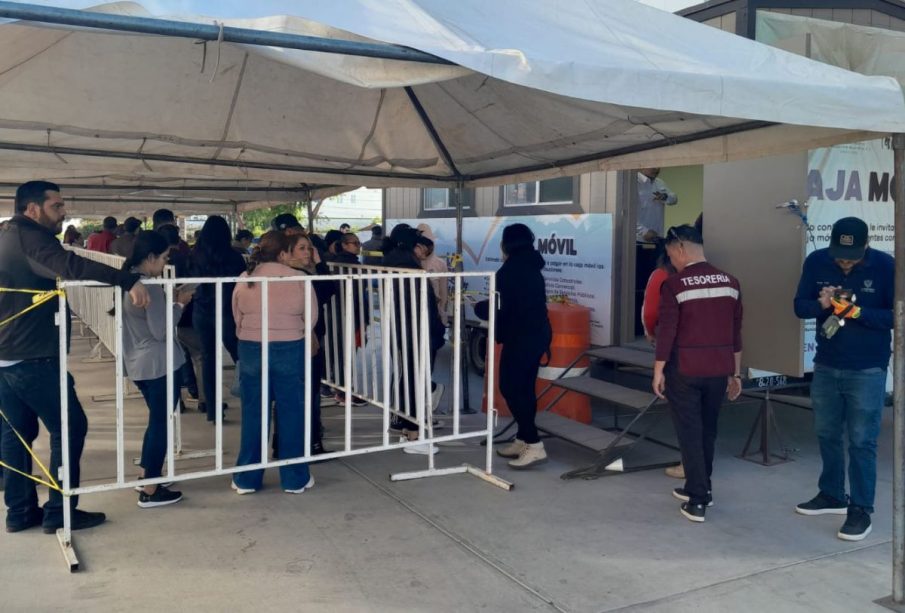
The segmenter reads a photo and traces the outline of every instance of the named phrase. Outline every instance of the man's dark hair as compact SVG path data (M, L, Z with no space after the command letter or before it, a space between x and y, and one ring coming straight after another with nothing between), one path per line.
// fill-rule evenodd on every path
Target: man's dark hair
M246 229L242 229L237 232L235 236L235 241L239 242L246 239L253 240L254 236L252 232Z
M29 203L35 203L39 205L43 205L47 198L46 191L60 191L59 186L53 183L45 181L30 181L20 185L17 189L15 199L15 214L21 214L25 212Z
M665 238L665 243L668 244L675 242L689 242L703 245L703 238L700 232L693 225L685 224L671 227L667 231Z
M381 225L374 225L371 229L372 236L376 238L382 237L383 233L383 229Z
M348 223L344 223L339 226L339 229L342 230L343 228L350 229L350 225Z
M334 243L341 240L343 236L339 230L329 230L326 234L324 238L326 244L328 248Z
M123 227L125 232L132 234L134 234L138 231L141 226L141 220L134 217L128 217L124 222Z
M156 229L163 225L170 224L175 225L176 223L174 213L168 209L163 208L155 211L152 217L152 224L155 230Z
M115 230L118 224L116 218L112 217L113 216L108 216L103 219L103 229L111 231Z
M179 231L177 227L171 224L165 224L155 230L166 239L169 246L177 246L180 241Z

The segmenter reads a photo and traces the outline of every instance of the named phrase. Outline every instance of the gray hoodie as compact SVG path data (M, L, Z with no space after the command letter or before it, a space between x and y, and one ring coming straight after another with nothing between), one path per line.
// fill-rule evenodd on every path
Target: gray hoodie
M144 309L135 307L127 297L123 301L123 349L124 363L127 375L134 381L151 380L166 376L166 298L163 286L157 285L147 285L151 303ZM182 349L176 338L175 326L181 317L183 306L174 301L173 308L173 370L178 370L185 362Z

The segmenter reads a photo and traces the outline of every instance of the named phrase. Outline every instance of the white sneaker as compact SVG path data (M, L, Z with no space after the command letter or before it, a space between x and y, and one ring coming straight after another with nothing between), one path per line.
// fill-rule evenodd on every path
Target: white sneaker
M519 470L525 469L547 462L547 456L542 441L534 444L527 444L519 456L515 459L508 462L508 464L511 468Z
M445 385L437 383L435 388L432 392L431 397L432 405L432 411L436 412L438 408L445 390Z
M239 495L244 495L256 493L256 489L249 489L241 488L236 485L234 481L231 481L231 488Z
M171 487L174 483L175 482L165 482L157 485L162 486L167 488ZM133 490L140 493L144 491L144 486L134 486ZM138 477L140 479L144 477Z
M284 492L291 494L303 494L306 490L310 489L314 486L315 482L314 477L310 476L309 480L306 485L301 488L297 489L284 489Z
M440 450L434 445L425 443L425 444L410 446L403 449L403 453L418 455L435 455ZM410 442L408 437L404 436L400 438L400 443Z
M496 449L496 453L501 457L514 459L519 457L527 445L524 441L516 438L510 443L503 447Z

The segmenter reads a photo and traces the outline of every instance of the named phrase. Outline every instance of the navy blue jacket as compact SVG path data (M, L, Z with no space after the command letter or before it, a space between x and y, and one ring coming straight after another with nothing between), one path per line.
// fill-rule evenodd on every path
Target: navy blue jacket
M794 303L795 315L802 319L817 318L817 349L815 363L834 368L854 370L888 366L891 349L891 330L893 326L894 284L894 258L883 252L868 248L862 261L847 276L835 263L827 249L819 249L806 258ZM847 319L844 326L829 340L820 334L820 327L832 313L832 309L823 309L817 299L823 286L838 286L851 291L856 297L856 304L862 308L859 319Z

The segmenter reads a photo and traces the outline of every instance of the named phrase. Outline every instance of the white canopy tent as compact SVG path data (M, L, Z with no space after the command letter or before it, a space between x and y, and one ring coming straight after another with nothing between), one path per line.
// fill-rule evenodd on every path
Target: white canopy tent
M137 3L109 4L88 13L0 2L0 17L32 20L0 24L0 183L46 178L66 184L116 184L126 190L163 181L256 182L290 190L301 185L450 186L492 185L604 170L705 163L770 155L905 132L905 103L900 85L892 78L860 75L794 55L627 0L548 1L544 0L299 0L294 15L217 23L211 18L179 16L153 21ZM905 260L897 269L896 324L896 514L894 533L896 602L905 601L905 389ZM905 133L895 138L899 193L905 180ZM896 223L905 228L905 198L898 197ZM330 45L314 45L305 35L333 39ZM897 252L905 252L905 238L897 238Z
M324 183L368 186L494 184L607 169L684 164L749 157L867 138L873 133L905 130L905 105L899 85L892 79L862 76L793 55L627 0L562 3L511 0L446 2L442 0L325 0L298 3L298 15L224 22L225 26L355 41L379 41L415 48L456 64L429 64L216 42L32 23L12 22L0 25L0 182L42 177L58 180L147 184L159 179L264 181L281 186ZM137 3L115 3L94 10L131 19L148 15ZM650 31L669 32L655 41L644 33ZM214 21L195 17L176 17L175 21Z

